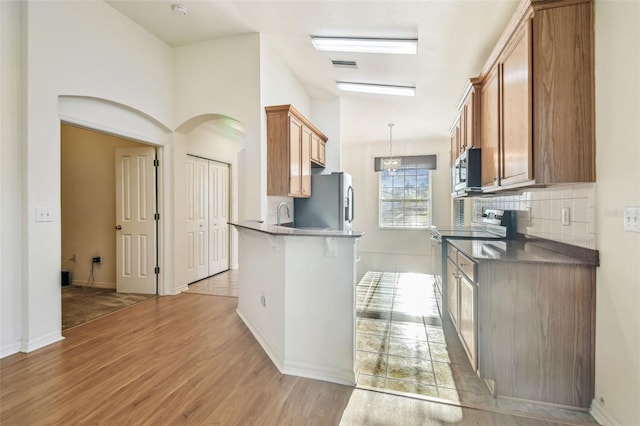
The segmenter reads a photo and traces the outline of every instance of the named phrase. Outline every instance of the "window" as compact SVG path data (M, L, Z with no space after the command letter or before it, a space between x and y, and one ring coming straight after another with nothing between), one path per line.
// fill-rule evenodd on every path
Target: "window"
M409 165L404 160L402 166L394 172L381 171L379 179L379 228L407 229L419 229L428 228L431 223L431 169L426 165L416 161Z

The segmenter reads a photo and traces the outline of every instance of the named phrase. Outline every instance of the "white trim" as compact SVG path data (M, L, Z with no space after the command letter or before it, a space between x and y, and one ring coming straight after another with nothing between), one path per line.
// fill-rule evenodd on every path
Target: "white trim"
M176 295L189 290L189 288L188 284L185 284L175 289L170 293L166 293L166 295Z
M591 407L589 413L600 425L615 426L622 426L621 423L617 422L614 418L598 400L594 398L592 401Z
M1 359L14 354L20 352L20 342L16 342L11 344L0 349L0 359Z
M112 289L116 290L116 285L115 283L103 282L93 282L90 286L89 284L88 286L86 281L74 280L72 280L72 285L75 286L87 288L91 288Z
M258 330L258 329L251 324L241 312L237 308L236 312L242 320L249 329L262 348L272 361L276 367L281 373L286 374L284 370L284 361L277 353L263 336Z
M370 250L362 249L358 248L358 254L364 253L375 254L398 255L417 256L424 256L428 257L432 253L428 252L402 252L387 250Z
M60 333L60 331L56 331L40 337L29 341L23 341L21 344L20 351L27 353L31 352L48 345L65 339Z
M331 368L326 368L315 365L299 362L285 362L283 373L286 374L314 379L350 386L355 386L356 382L356 371Z

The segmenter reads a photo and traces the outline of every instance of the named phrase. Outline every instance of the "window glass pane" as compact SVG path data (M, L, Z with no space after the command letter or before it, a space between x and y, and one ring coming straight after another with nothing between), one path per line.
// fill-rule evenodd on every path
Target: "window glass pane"
M430 170L418 165L407 165L403 163L403 167L392 173L386 172L380 172L379 226L383 227L407 229L416 228L425 228L430 226L430 211L431 206L430 197Z

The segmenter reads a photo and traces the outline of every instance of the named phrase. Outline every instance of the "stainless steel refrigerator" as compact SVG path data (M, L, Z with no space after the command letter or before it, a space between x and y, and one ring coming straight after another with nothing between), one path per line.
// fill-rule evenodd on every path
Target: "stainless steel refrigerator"
M315 174L311 176L311 198L294 198L294 226L298 228L328 228L338 230L352 230L352 223L354 216L354 193L351 174L341 172L335 172L331 174Z

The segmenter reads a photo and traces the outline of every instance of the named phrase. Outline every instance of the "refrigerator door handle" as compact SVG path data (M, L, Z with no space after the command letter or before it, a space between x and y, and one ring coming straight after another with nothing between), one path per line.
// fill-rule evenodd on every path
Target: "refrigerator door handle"
M354 216L355 202L354 191L352 186L349 186L347 190L347 198L349 202L348 213L346 218L349 223L353 222Z

